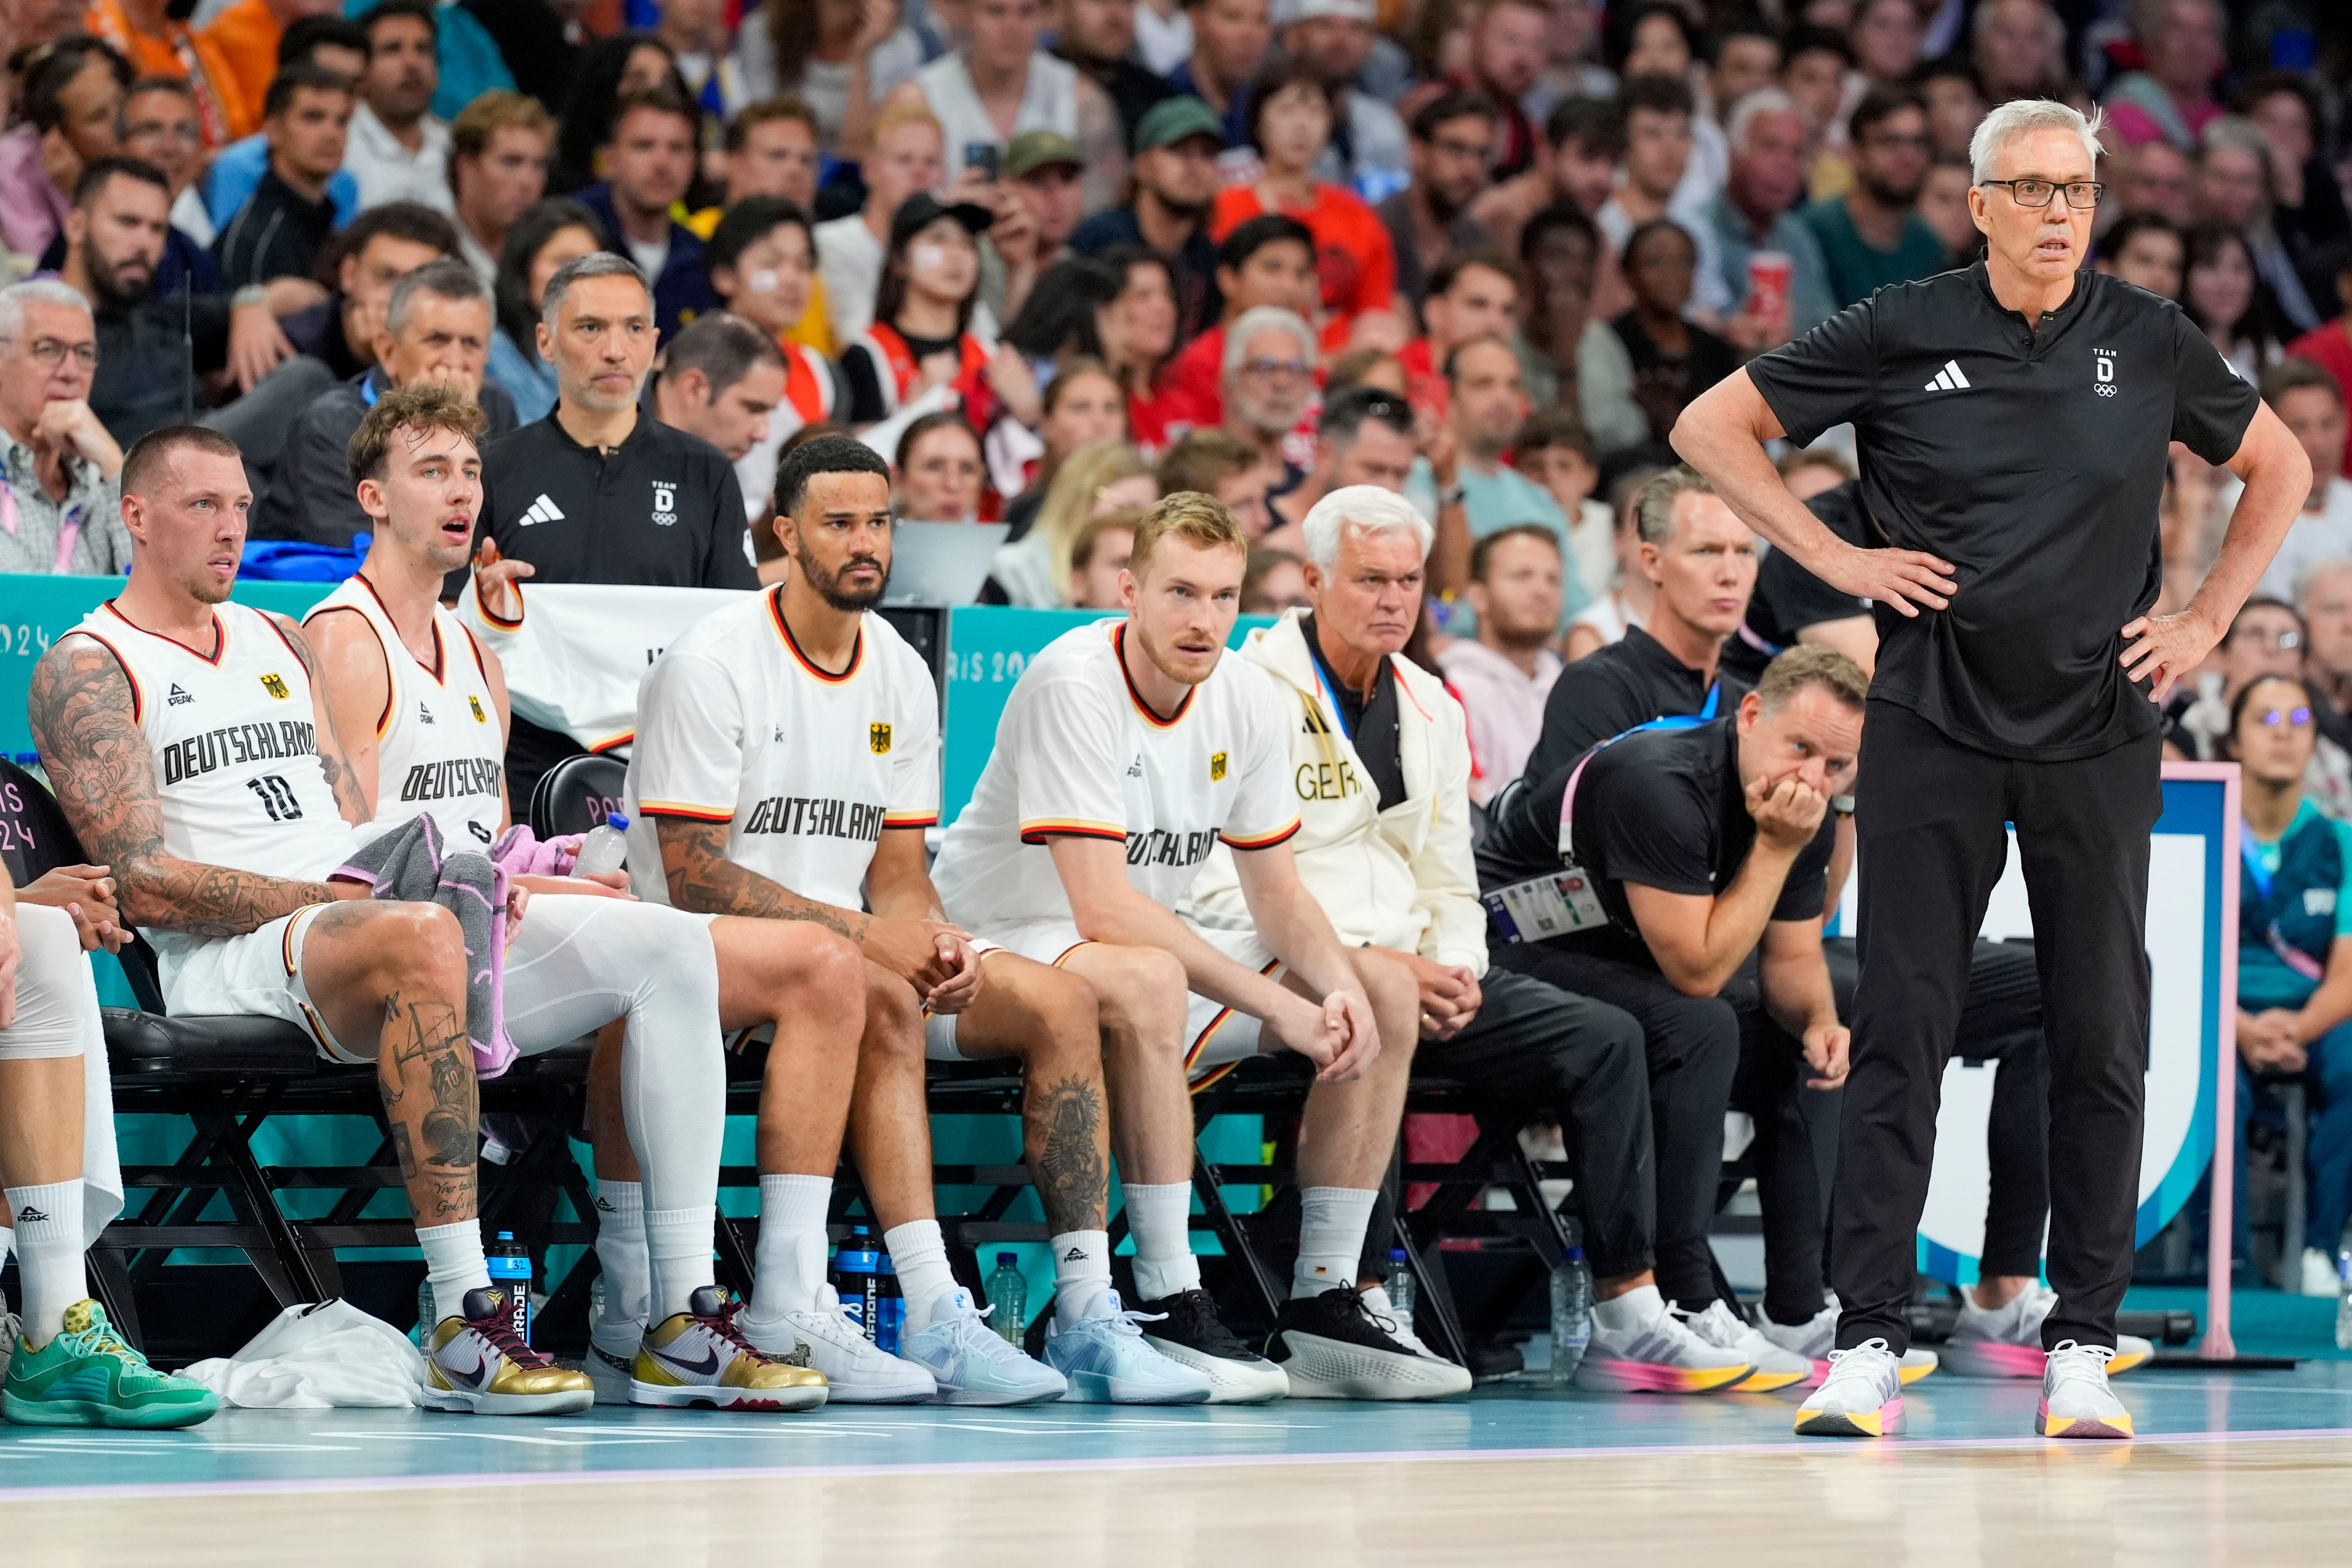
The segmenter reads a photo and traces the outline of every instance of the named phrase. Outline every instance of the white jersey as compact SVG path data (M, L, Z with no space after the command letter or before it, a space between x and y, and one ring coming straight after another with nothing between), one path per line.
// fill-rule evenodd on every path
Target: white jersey
M666 816L729 823L728 858L803 897L850 910L862 908L866 874L885 828L921 828L937 821L940 798L939 697L927 664L883 617L866 614L847 668L835 676L804 657L781 614L779 588L713 612L672 642L644 678L636 704L636 734L628 773L629 863L635 890L648 901L668 902L656 819Z
M105 646L121 665L131 686L135 721L153 754L166 854L186 860L289 879L318 879L347 860L360 844L359 835L342 817L317 752L313 692L304 662L278 624L258 610L227 602L214 608L217 647L209 653L141 629L121 616L110 600L74 628ZM171 932L150 932L161 950L189 946L192 940Z
M433 606L434 663L427 667L407 647L372 583L355 574L311 610L304 624L331 609L361 614L375 633L384 656L389 695L377 721L375 816L362 831L370 837L427 813L436 818L446 846L484 848L496 841L503 815L503 739L482 652L471 633L438 603Z
M1148 709L1132 688L1121 658L1125 621L1110 618L1066 633L1032 658L1006 702L992 752L971 800L949 832L932 874L950 918L978 933L1020 922L1071 919L1071 908L1046 845L1054 836L1094 837L1124 842L1129 883L1163 907L1176 907L1217 840L1247 850L1286 841L1300 826L1290 781L1286 733L1294 713L1262 671L1232 654L1220 658L1210 678L1189 692L1173 717L1163 721Z

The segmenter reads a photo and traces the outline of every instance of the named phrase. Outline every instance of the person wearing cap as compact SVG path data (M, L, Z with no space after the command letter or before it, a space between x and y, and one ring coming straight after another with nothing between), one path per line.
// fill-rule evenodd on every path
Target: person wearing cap
M945 204L929 192L918 192L900 205L894 218L869 326L845 347L839 363L849 395L847 421L857 429L878 423L933 386L949 386L971 410L973 402L985 400L990 349L970 330L980 282L978 237L990 227L995 215L977 203ZM985 422L973 416L973 427L985 431Z
M1078 147L1069 138L1053 131L1032 131L1013 139L1004 167L1013 195L1034 217L1034 265L1041 268L1052 262L1064 249L1084 215L1082 182L1084 168ZM1014 258L1007 257L1008 267L1014 265Z
M1222 121L1209 106L1195 96L1179 95L1154 104L1139 120L1134 132L1130 196L1126 205L1090 215L1070 236L1070 248L1082 255L1097 255L1115 245L1139 244L1158 253L1170 266L1178 308L1178 343L1187 341L1220 319L1223 305L1217 281L1217 249L1207 235L1207 218L1220 184L1216 161L1225 143Z
M1131 145L1141 119L1153 106L1179 94L1165 77L1135 61L1139 0L1064 0L1053 52L1101 89L1118 112L1122 142Z
M1107 207L1116 201L1126 173L1125 147L1117 111L1101 88L1067 62L1039 48L1046 20L1045 0L970 0L955 49L932 61L885 98L883 108L925 108L940 121L951 164L961 168L992 147L1001 159L1012 137L1032 130L1055 130L1076 143L1083 153L1087 207Z
M1374 202L1402 189L1412 180L1405 124L1392 107L1360 87L1358 78L1370 58L1375 37L1376 9L1372 0L1278 0L1274 13L1281 24L1284 54L1312 70L1331 95L1338 111L1325 153L1314 170L1316 178L1352 188Z

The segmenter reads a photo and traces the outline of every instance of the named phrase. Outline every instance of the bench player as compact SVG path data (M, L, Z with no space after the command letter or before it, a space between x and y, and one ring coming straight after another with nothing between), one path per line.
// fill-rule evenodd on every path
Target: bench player
M1121 999L1126 1025L1106 1018L1106 1068L1142 1310L1161 1318L1146 1333L1167 1352L1210 1373L1227 1402L1281 1396L1415 1398L1453 1391L1456 1369L1416 1355L1369 1316L1356 1289L1359 1255L1397 1132L1418 1025L1418 988L1401 963L1342 942L1299 878L1286 842L1298 828L1286 738L1291 711L1261 670L1222 656L1237 612L1246 541L1226 508L1199 492L1175 492L1143 515L1121 584L1129 616L1069 631L1033 658L1011 694L976 793L949 833L936 870L950 914L984 939L1087 978L1100 997ZM1220 1321L1189 1246L1194 1131L1187 1079L1213 1079L1255 1052L1288 1048L1317 1069L1299 1136L1302 1250L1265 1358L1247 1351ZM1199 929L1172 912L1219 840L1234 847L1240 889L1254 931Z
M1095 995L1082 980L1006 952L980 951L944 920L925 868L923 829L939 816L939 697L926 664L872 608L888 581L892 526L888 467L863 443L833 437L803 444L779 465L777 532L794 570L783 584L711 615L669 646L642 683L628 788L633 876L647 897L769 929L831 930L864 950L866 1040L851 1120L859 1170L907 1301L898 1372L953 1404L1012 1404L1057 1396L1135 1403L1194 1403L1210 1395L1208 1380L1150 1349L1111 1289L1105 1212L1109 1153ZM931 1054L1024 1059L1025 1153L1053 1233L1058 1334L1044 1368L990 1330L950 1273L933 1205L923 1063ZM823 1281L829 1180L777 1172L763 1159L758 1287L746 1327L756 1344L806 1339L829 1376L841 1355L876 1356ZM792 1110L772 1079L761 1110L763 1157L769 1123Z

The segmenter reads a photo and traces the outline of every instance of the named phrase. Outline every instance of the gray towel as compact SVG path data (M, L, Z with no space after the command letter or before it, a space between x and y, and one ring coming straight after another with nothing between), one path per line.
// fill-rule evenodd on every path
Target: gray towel
M370 841L329 876L334 879L369 882L375 899L437 904L457 916L467 955L467 1026L479 1079L501 1075L519 1055L503 1025L503 978L508 878L486 855L474 848L446 849L434 817L423 814Z

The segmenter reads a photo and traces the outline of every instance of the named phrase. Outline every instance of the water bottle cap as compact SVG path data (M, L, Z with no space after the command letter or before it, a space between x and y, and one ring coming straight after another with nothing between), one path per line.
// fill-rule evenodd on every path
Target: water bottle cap
M1407 1256L1405 1250L1401 1247L1391 1247L1388 1256L1391 1262L1394 1263L1406 1261Z
M1567 1248L1564 1255L1567 1260L1580 1262L1583 1260L1584 1254L1580 1247L1572 1247Z
M996 1261L1000 1268L1012 1268L1016 1266L1016 1254L1010 1252L999 1252L996 1256Z
M498 1241L510 1241L514 1239L514 1236L511 1231L502 1230L498 1233Z
M629 820L625 816L617 813L608 815L604 824L618 831L625 832L629 825Z
M877 1261L877 1272L894 1273L895 1271L890 1255L886 1253L878 1255Z

